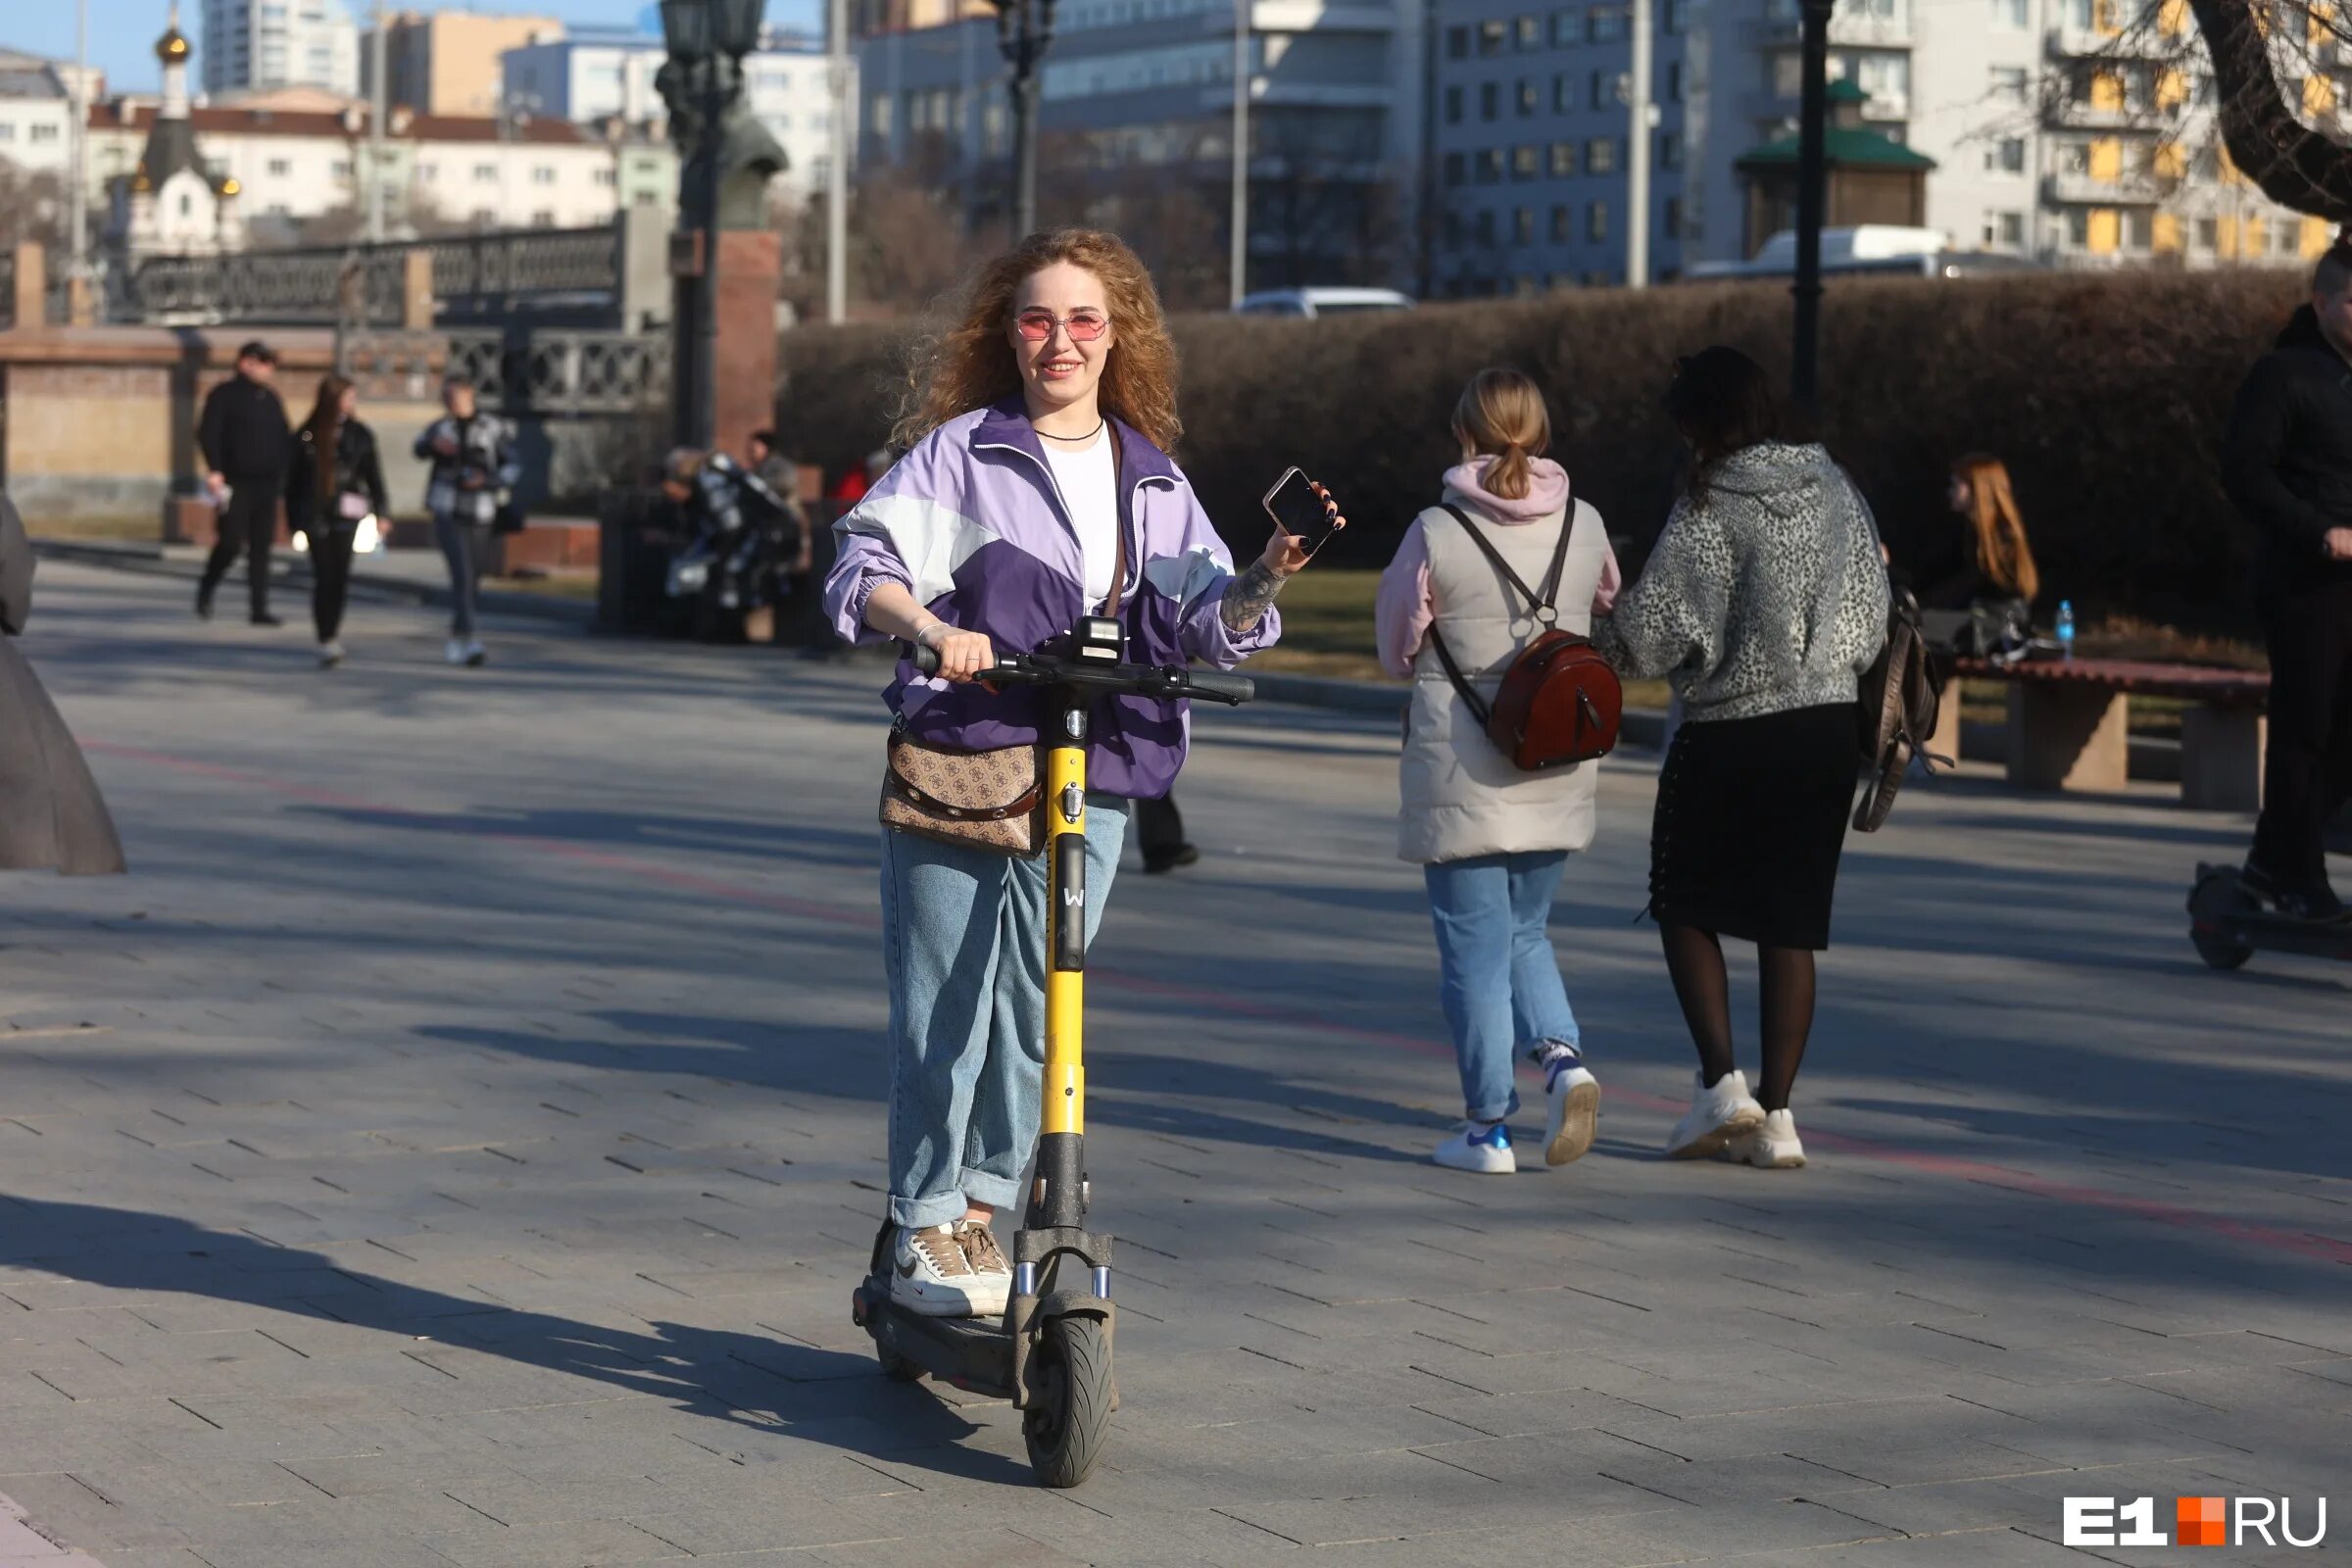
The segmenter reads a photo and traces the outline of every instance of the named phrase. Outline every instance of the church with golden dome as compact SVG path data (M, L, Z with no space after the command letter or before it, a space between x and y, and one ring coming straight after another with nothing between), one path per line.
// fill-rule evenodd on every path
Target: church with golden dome
M130 264L154 256L202 256L242 249L247 241L235 178L210 172L198 150L191 119L188 80L191 45L179 25L177 0L172 0L166 30L154 48L162 69L162 98L135 169L113 181L106 244L118 261Z

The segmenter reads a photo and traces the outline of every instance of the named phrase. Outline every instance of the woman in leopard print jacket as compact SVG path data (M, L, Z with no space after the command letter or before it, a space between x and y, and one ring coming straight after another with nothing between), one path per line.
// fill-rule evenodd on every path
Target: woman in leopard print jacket
M1700 1058L1693 1103L1668 1140L1674 1157L1719 1155L1772 1169L1805 1162L1788 1103L1815 1010L1815 952L1826 948L1835 881L1858 766L1855 710L1858 675L1876 660L1885 641L1889 590L1870 511L1851 481L1821 447L1780 440L1780 416L1763 369L1739 351L1714 347L1682 363L1665 404L1696 459L1690 481L1640 579L1594 626L1593 642L1624 675L1669 679L1685 712L1661 773L1653 821L1650 890L1671 977ZM1762 1015L1762 1073L1754 1098L1734 1061L1723 936L1758 944Z

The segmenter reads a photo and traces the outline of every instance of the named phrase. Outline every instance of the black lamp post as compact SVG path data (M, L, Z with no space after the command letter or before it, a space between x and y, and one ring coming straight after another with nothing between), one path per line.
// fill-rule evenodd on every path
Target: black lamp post
M675 439L682 445L708 450L713 443L716 406L717 259L725 120L742 91L741 56L757 48L765 0L661 0L661 16L670 71L682 77L673 107L673 125L688 119L691 144L681 171L678 238L685 253L677 307L674 366ZM676 113L680 99L694 106L691 118Z
M1013 118L1013 227L1016 240L1035 230L1037 216L1037 112L1041 67L1053 41L1054 0L991 0L998 12L998 46L1010 71L1009 96Z
M1801 0L1801 79L1799 170L1797 193L1791 400L1808 420L1819 414L1818 362L1819 310L1821 297L1821 239L1826 202L1827 59L1834 0Z

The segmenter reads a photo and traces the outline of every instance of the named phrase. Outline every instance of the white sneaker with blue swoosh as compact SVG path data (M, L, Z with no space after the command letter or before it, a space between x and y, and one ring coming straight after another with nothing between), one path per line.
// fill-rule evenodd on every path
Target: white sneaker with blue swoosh
M1434 1161L1448 1168L1476 1173L1507 1174L1516 1172L1516 1161L1507 1126L1501 1122L1484 1123L1465 1121L1461 1129L1434 1151Z

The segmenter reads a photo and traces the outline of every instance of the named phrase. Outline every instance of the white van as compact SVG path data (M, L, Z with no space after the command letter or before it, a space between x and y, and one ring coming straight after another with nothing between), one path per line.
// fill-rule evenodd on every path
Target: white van
M1392 289L1352 287L1310 287L1263 291L1247 295L1235 308L1237 314L1315 318L1325 317L1379 311L1410 310L1416 303L1410 296Z

